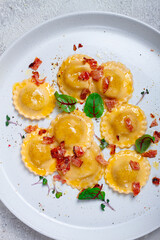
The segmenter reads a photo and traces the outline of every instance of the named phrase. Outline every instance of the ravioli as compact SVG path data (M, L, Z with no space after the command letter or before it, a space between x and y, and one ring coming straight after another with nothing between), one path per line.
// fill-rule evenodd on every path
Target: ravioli
M125 104L113 109L111 113L107 112L104 115L101 119L100 128L101 134L104 139L110 144L114 144L119 147L122 148L127 147L127 148L134 144L137 138L138 138L144 134L147 128L147 123L145 115L143 111L137 106L136 106L129 104ZM127 121L129 122L127 125Z
M135 152L136 151L127 150L123 150L125 151L121 151L110 158L108 162L109 162L104 174L105 182L114 190L119 192L120 193L126 193L124 194L132 193L132 183L135 182L139 182L141 187L143 187L146 183L149 177L151 167L148 160ZM139 163L141 169L137 170L133 170L130 164L131 160Z
M88 80L85 80L79 79L80 74L84 72L90 73L91 72L91 68L89 64L88 63L84 63L84 58L91 59L91 58L85 55L77 54L74 55L69 57L62 63L62 64L57 75L57 82L59 86L60 91L64 94L66 94L76 98L78 101L82 101L81 97L80 96L82 92L82 90L87 89L91 91L92 80L90 76L88 76Z
M29 134L26 137L23 141L21 150L22 160L27 168L32 172L37 175L42 176L52 174L55 170L56 172L56 159L52 158L51 155L51 149L55 147L57 147L58 144L55 142L51 144L43 144L42 142L45 135L43 134L42 136L38 135L38 133L40 129L37 129L36 131Z
M133 90L133 82L132 75L129 69L126 68L126 66L119 62L110 61L112 62L107 62L102 64L101 66L104 67L103 73L103 77L98 81L94 81L95 87L95 91L102 95L105 98L114 99L118 101L119 103L123 103L128 101L131 98ZM106 78L107 78L109 82L108 84L108 88L104 93L104 82Z
M101 164L98 163L96 159L96 156L99 155L100 151L99 147L98 146L94 141L89 149L88 148L82 157L81 158L81 159L83 162L80 168L75 166L71 163L70 170L65 174L66 175L61 177L67 181L65 182L73 188L82 189L94 186L102 177L104 170L104 169Z
M44 118L50 114L53 110L55 106L55 102L54 91L52 87L51 87L49 83L44 83L38 86L29 79L22 82L14 84L13 89L13 103L15 107L15 108L19 113L20 114L27 118L34 120L38 120Z
M90 147L93 140L94 131L93 127L93 123L91 119L87 117L84 113L78 110L74 110L76 111L69 113L62 113L58 115L57 116L51 123L50 127L49 128L49 133L57 139L55 140L59 143L63 141L65 142L65 147L67 151L67 154L72 155L73 153L73 147L76 146L82 147L84 151L89 147Z

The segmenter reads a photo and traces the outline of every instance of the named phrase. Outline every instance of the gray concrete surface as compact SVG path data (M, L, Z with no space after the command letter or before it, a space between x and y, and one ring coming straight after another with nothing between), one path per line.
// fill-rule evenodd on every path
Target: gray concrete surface
M31 29L39 24L56 16L71 12L82 11L105 11L118 13L133 17L149 24L160 31L160 0L91 0L0 0L0 55L4 52L7 47L15 40ZM24 224L19 220L0 202L0 240L48 240L50 239L36 232ZM140 240L160 240L160 228L152 233L149 234L139 239Z

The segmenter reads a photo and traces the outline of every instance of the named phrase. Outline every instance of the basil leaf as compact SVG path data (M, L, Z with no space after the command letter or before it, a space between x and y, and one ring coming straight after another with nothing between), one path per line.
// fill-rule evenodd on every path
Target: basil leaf
M136 151L140 153L144 153L148 148L150 146L151 142L154 142L155 141L155 137L153 137L147 134L144 135L136 140L135 144L136 148Z
M100 190L101 189L96 187L94 188L89 188L85 189L81 192L79 193L78 198L80 200L86 200L95 199L99 199L104 201L105 199L105 192Z
M75 98L68 95L60 94L56 91L54 95L55 95L57 102L60 108L62 108L64 112L71 112L75 110L75 105L77 102L77 100Z
M98 93L93 93L89 95L87 99L84 107L84 111L86 115L87 116L91 118L96 117L94 118L98 118L101 117L104 111L104 105L103 101L101 97Z
M100 146L101 150L102 150L108 146L109 144L104 140L106 139L101 139L100 144Z

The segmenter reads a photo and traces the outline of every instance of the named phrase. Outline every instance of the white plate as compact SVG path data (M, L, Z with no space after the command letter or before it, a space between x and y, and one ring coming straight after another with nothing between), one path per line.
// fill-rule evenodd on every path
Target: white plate
M153 176L160 176L159 171L152 167L150 179L139 195L134 200L131 196L121 195L114 192L105 185L106 196L110 199L111 205L117 210L114 212L107 208L104 213L100 209L100 201L78 202L76 198L78 191L66 186L58 185L60 189L65 195L59 199L55 199L53 195L47 196L47 188L39 185L35 186L30 185L39 179L26 169L21 161L20 152L21 139L19 133L23 133L23 128L31 122L20 117L12 105L12 87L15 82L21 81L30 75L26 71L28 66L36 56L43 60L43 63L38 70L45 75L50 83L55 79L58 68L52 71L51 67L51 62L60 62L68 56L74 54L73 49L73 44L81 43L85 46L75 53L84 53L98 60L99 63L111 60L120 61L130 68L134 78L134 92L130 103L135 104L139 98L144 87L149 89L150 94L146 96L139 106L145 111L149 123L151 122L150 113L156 114L156 118L158 119L160 97L159 93L160 85L160 41L160 34L155 30L144 24L129 18L119 15L95 12L95 13L74 14L54 19L34 29L19 40L5 52L0 61L0 80L1 84L0 93L0 100L1 104L0 113L1 118L0 125L1 130L0 133L1 138L0 151L1 155L0 174L0 195L3 202L11 211L14 214L25 223L39 232L53 238L70 240L74 239L78 240L83 239L100 239L119 240L134 239L147 233L152 231L160 226L159 188L153 185L151 180ZM5 119L7 114L14 117L22 126L9 125L7 128L5 125ZM52 118L56 116L57 112L55 111L51 114L51 118L39 122L39 126L48 126ZM98 123L95 123L96 132L99 134ZM153 128L146 131L151 134L153 133ZM150 160L151 166L155 159ZM105 153L105 157L110 156ZM156 145L151 148L157 148ZM149 50L154 49L154 52Z

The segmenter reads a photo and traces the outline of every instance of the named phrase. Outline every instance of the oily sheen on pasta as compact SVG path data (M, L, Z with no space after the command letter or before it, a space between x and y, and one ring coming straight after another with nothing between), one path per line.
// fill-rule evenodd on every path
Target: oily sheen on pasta
M38 120L44 118L50 114L53 110L55 106L55 101L54 92L53 88L48 84L50 83L44 83L38 86L29 79L21 82L17 83L13 86L13 103L16 109L19 113L20 114L27 118L34 120Z
M89 149L88 148L84 154L81 158L81 159L83 162L84 163L80 166L82 167L77 167L72 164L71 163L70 170L64 175L66 176L62 176L66 181L67 184L74 188L81 189L94 186L102 177L104 171L102 165L97 162L96 157L98 155L99 155L100 150L98 146L94 141Z
M31 133L29 133L23 141L21 150L22 160L27 168L32 172L37 175L38 175L42 176L52 174L55 170L56 172L56 159L53 159L51 156L51 149L55 147L57 147L58 144L55 142L51 144L44 144L43 141L43 137L47 135L41 135L43 136L38 135L38 133L40 129L37 129L37 130Z
M119 192L120 193L126 193L124 194L132 193L132 183L135 182L139 182L141 187L143 187L146 183L149 177L150 173L150 168L151 168L148 160L135 152L136 151L127 150L123 150L125 151L121 151L110 158L108 162L109 162L104 174L105 182L114 190ZM139 163L141 169L137 170L133 170L130 164L131 160Z
M101 117L100 129L102 137L110 144L114 144L120 148L129 147L135 143L136 139L143 135L145 132L147 128L147 123L145 115L143 111L137 106L136 106L129 104L125 104L113 109L112 112L106 112L102 118Z

